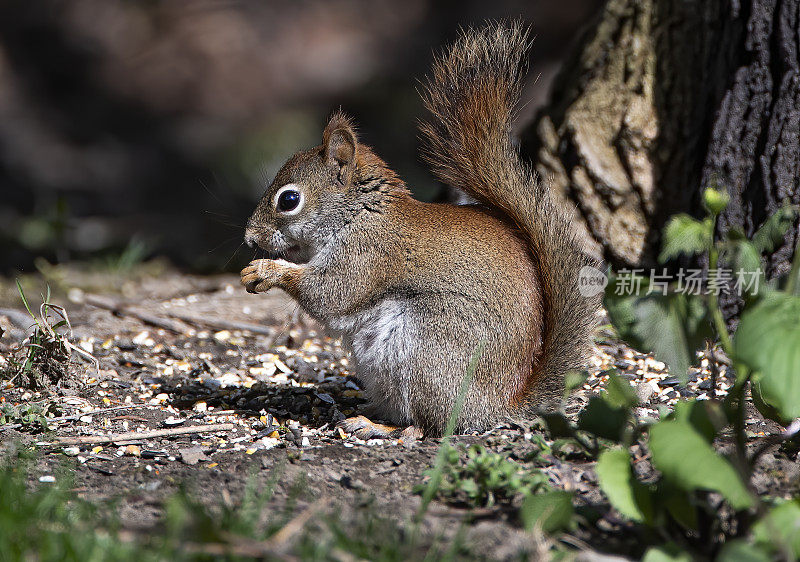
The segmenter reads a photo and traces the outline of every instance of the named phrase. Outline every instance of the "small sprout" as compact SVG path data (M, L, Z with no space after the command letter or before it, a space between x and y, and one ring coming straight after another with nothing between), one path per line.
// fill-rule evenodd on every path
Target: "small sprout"
M71 343L72 328L67 312L63 307L50 302L50 292L42 296L42 303L39 308L38 316L33 312L18 280L17 286L22 302L32 319L31 333L9 357L8 365L0 374L22 387L32 390L49 390L53 386L60 386L68 376L70 363L74 352L93 363L99 371L99 363L91 353Z
M708 211L714 215L718 215L726 208L730 200L728 192L709 187L703 193L703 204Z
M439 489L439 496L479 507L491 507L498 504L510 504L516 496L525 496L548 488L546 476L540 471L526 467L508 459L502 454L489 452L481 445L472 445L464 451L451 446L447 446L443 476ZM420 484L414 489L418 493L425 489L425 484ZM467 461L460 463L461 452L466 452ZM426 477L431 477L431 470L424 472Z

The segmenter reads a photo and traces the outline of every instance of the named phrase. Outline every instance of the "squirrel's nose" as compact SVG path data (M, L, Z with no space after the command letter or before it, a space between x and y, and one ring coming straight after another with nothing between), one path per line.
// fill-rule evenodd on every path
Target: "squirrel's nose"
M258 236L256 231L252 228L248 227L245 232L244 239L245 243L250 247L254 247L257 243Z

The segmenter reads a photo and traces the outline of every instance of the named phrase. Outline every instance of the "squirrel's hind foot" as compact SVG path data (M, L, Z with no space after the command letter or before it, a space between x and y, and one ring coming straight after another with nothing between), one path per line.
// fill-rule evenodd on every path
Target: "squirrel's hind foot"
M411 440L421 439L423 435L422 431L413 425L405 428L377 423L372 421L364 416L356 416L346 419L336 425L347 433L353 434L357 437L365 440L375 438L389 438Z

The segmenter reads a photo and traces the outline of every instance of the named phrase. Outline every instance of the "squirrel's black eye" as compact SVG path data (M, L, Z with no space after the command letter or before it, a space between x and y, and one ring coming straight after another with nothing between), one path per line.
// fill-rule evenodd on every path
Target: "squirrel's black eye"
M297 208L301 200L301 194L295 190L285 190L279 196L277 202L277 210L283 212L288 212Z

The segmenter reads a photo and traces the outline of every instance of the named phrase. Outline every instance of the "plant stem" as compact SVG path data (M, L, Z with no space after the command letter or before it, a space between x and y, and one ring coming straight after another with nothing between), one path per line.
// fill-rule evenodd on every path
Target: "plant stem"
M712 400L716 399L716 392L718 380L718 371L719 371L715 355L714 354L714 345L712 341L706 340L706 347L707 353L709 360L709 366L711 373L711 398Z
M752 470L761 456L774 446L789 440L795 439L800 432L800 418L793 421L783 432L776 434L769 435L761 439L761 443L751 456L749 461Z
M443 475L446 453L449 447L450 439L454 432L468 390L478 362L486 346L486 341L481 341L476 347L466 373L464 377L452 411L445 428L437 455L434 464L430 480L422 493L422 500L419 508L414 518L414 523L411 536L411 543L416 544L419 527L429 505L438 491Z
M796 246L792 265L785 288L788 295L796 295L795 291L797 286L797 279L800 274L800 243L799 241L797 246Z
M734 429L737 459L737 465L741 475L749 487L751 486L749 464L747 460L745 417L745 393L746 385L741 385L738 390L734 424Z
M709 307L714 325L720 339L721 346L729 357L733 356L732 344L722 312L719 306L718 296L714 291L710 291L709 296ZM712 246L709 251L709 256L710 260L709 267L709 273L717 270L719 257L719 253L716 246Z
M742 365L736 365L736 378L735 385L731 392L735 394L733 429L735 442L736 468L743 480L751 490L752 483L747 456L745 418L745 394L749 377L748 370ZM720 340L720 344L725 352L730 358L734 358L732 343L719 303L718 296L715 291L709 291L709 308L714 326ZM709 276L712 272L717 272L719 263L719 251L712 238L709 248ZM716 380L714 380L713 397L716 397ZM713 215L712 224L716 225L717 215ZM713 350L709 361L714 362Z
M737 379L734 387L730 389L728 398L726 399L728 410L733 417L732 421L735 450L734 464L742 479L746 484L749 490L753 491L751 478L752 472L747 453L746 418L746 388L752 374L745 365L738 363L733 365L737 375Z
M584 450L588 454L595 459L599 454L599 445L596 439L593 439L591 443L581 436L575 429L571 428L572 437Z

